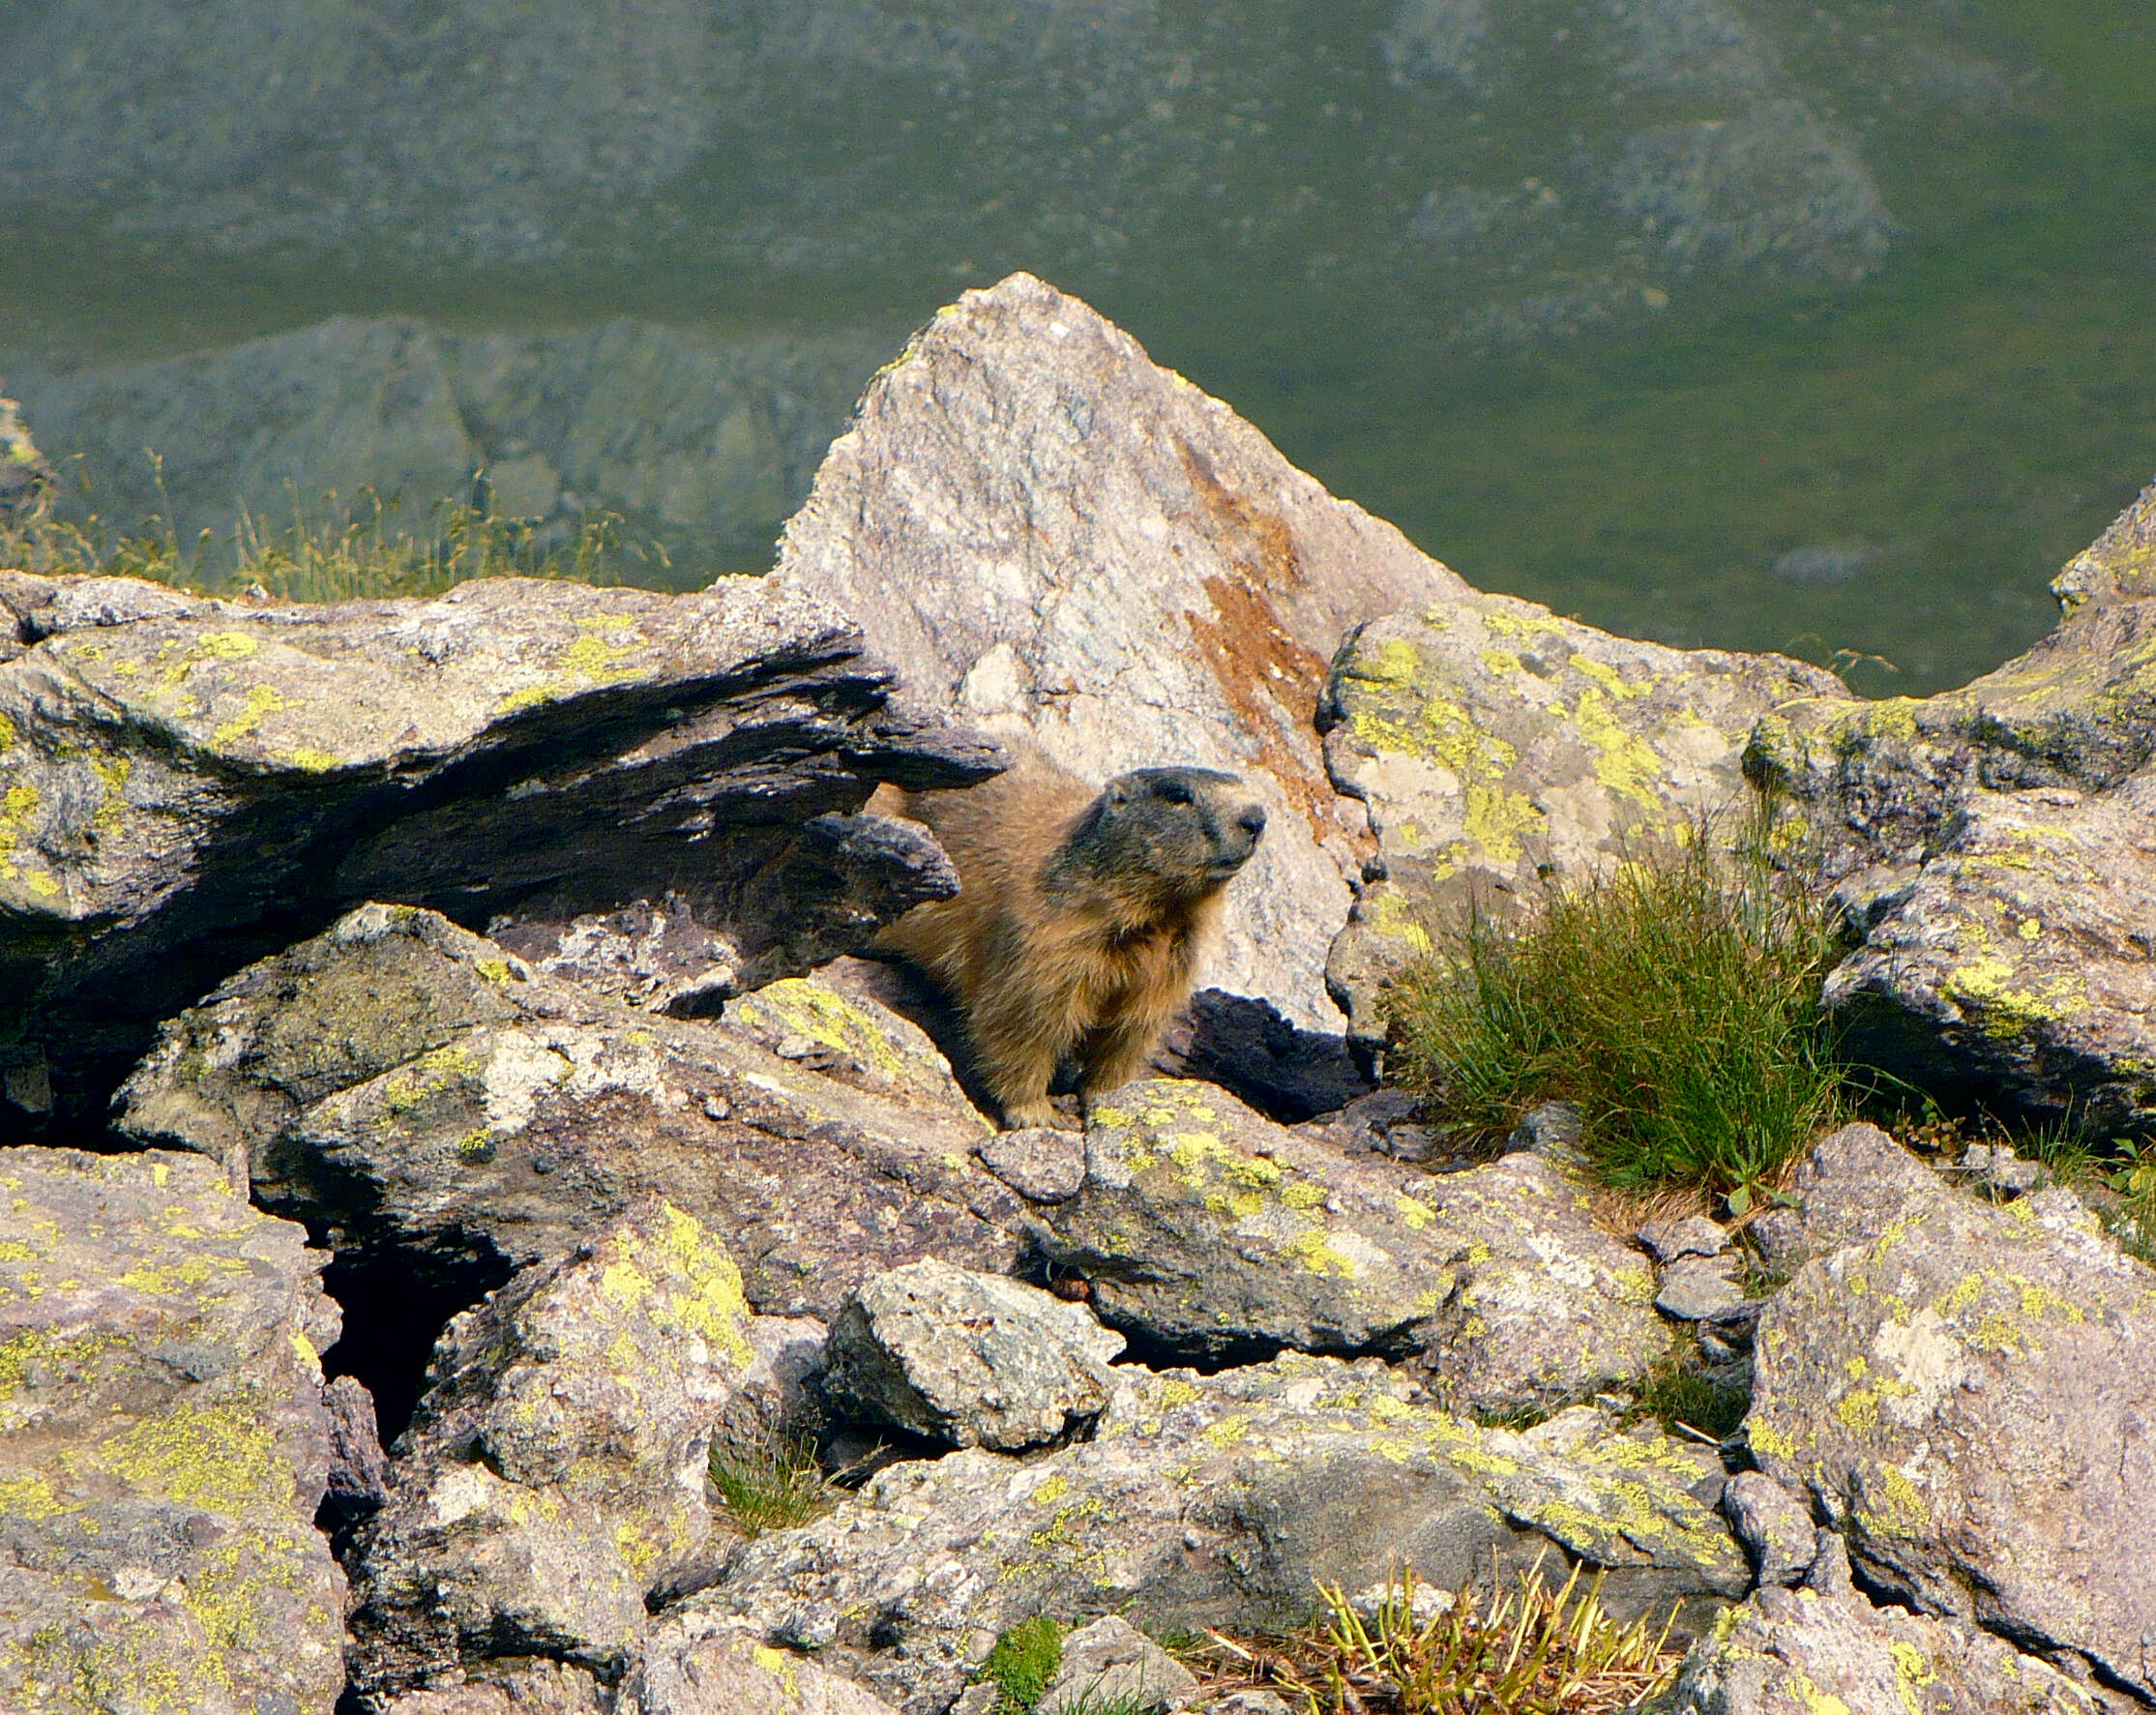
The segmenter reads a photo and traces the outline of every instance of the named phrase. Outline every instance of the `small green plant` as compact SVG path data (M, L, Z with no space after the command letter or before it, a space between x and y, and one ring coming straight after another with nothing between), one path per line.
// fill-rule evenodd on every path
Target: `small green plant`
M1554 1589L1542 1579L1540 1558L1510 1589L1497 1588L1480 1602L1472 1589L1462 1589L1447 1604L1417 1618L1414 1576L1405 1573L1368 1618L1339 1587L1319 1585L1325 1611L1315 1626L1274 1648L1253 1648L1214 1634L1219 1659L1245 1684L1261 1684L1300 1705L1304 1715L1597 1715L1636 1707L1672 1682L1682 1655L1668 1646L1670 1621L1656 1634L1644 1619L1620 1627L1599 1607L1600 1576L1582 1590L1580 1567Z
M812 1439L774 1431L749 1442L713 1442L708 1470L727 1520L743 1536L753 1539L768 1531L791 1528L811 1522L835 1506L838 1497L833 1481L820 1466Z
M1584 1146L1603 1176L1620 1188L1682 1181L1728 1194L1740 1215L1839 1110L1842 1085L1819 991L1836 950L1829 912L1775 873L1762 828L1730 855L1698 826L1686 839L1658 843L1575 886L1552 889L1513 922L1476 913L1398 980L1389 1012L1399 1079L1474 1139L1500 1138L1525 1110L1544 1101L1569 1101L1581 1110Z
M1673 1351L1652 1365L1640 1379L1628 1415L1629 1421L1653 1420L1674 1435L1685 1432L1720 1443L1737 1431L1750 1407L1750 1391L1725 1384L1708 1375L1685 1355Z
M1019 1622L1000 1634L979 1671L979 1680L996 1683L1000 1693L994 1715L1029 1715L1053 1683L1061 1665L1063 1629L1049 1617L1038 1615Z

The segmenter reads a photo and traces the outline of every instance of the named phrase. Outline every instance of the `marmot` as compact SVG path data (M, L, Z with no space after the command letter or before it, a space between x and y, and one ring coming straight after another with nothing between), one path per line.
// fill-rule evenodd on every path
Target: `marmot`
M958 896L918 906L875 936L873 949L905 957L943 988L960 1008L978 1072L1013 1128L1054 1123L1049 1085L1067 1054L1082 1067L1081 1094L1089 1098L1137 1077L1168 1021L1189 996L1201 945L1219 925L1225 886L1250 858L1265 826L1265 811L1235 775L1195 768L1147 768L1119 776L1096 793L1035 752L1026 751L1007 773L971 788L906 795L901 813L927 823L954 861L961 883Z

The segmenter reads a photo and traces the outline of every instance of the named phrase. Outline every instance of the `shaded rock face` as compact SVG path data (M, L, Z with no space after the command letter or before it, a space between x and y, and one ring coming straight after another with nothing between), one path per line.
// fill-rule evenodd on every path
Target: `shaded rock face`
M1087 1311L1018 1281L971 1272L927 1258L871 1278L847 1297L832 1323L824 1388L835 1406L847 1414L957 1445L1013 1452L1061 1438L1090 1423L1107 1405L1113 1382L1108 1362L1123 1350L1124 1338L1102 1327Z
M1335 656L1319 719L1332 781L1368 806L1382 878L1364 888L1349 925L1331 946L1326 980L1360 1039L1382 1042L1384 984L1469 906L1502 913L1548 882L1574 883L1620 859L1625 843L1716 816L1734 837L1750 806L1739 758L1756 720L1788 699L1842 692L1833 675L1782 657L1680 650L1611 636L1509 597L1469 594L1429 612L1389 614L1355 631Z
M309 517L340 524L344 507L366 517L366 490L399 499L387 527L428 537L432 502L479 500L502 517L536 521L544 534L572 535L583 512L605 508L624 515L633 538L658 534L683 571L761 570L782 521L803 499L829 440L880 353L861 335L722 340L622 319L576 333L456 335L405 317L343 317L229 348L163 360L64 370L18 367L17 387L54 456L78 459L93 509L106 520L164 517L185 544L205 530L228 541L244 504L274 532L290 522L295 502Z
M340 1314L316 1283L323 1261L297 1226L255 1213L202 1158L160 1152L119 1158L27 1147L0 1150L0 1196L9 1209L0 1242L0 1707L25 1715L97 1707L250 1715L266 1708L327 1715L341 1689L343 1577L312 1524L332 1449L317 1351L337 1340Z
M1354 1157L1265 1121L1210 1086L1163 1080L1131 1085L1092 1112L1086 1136L1086 1178L1076 1198L1040 1208L1026 1225L1041 1263L1050 1275L1084 1279L1100 1316L1150 1350L1216 1364L1282 1348L1418 1359L1432 1386L1461 1408L1505 1411L1560 1405L1643 1372L1668 1342L1651 1307L1654 1279L1639 1257L1591 1225L1584 1193L1559 1170L1528 1154L1444 1177Z
M753 1442L783 1411L783 1384L757 1356L739 1270L722 1243L681 1208L661 1200L642 1205L562 1261L526 1272L478 1309L455 1318L440 1340L421 1415L399 1444L396 1483L354 1554L354 1684L374 1699L494 1656L556 1653L602 1665L617 1661L647 1621L646 1600L716 1560L704 1485L714 1436Z
M2008 1103L2103 1134L2156 1125L2156 987L2149 931L2156 905L2156 488L2152 488L2053 582L2066 610L2059 627L2025 655L1952 693L1873 703L1831 697L1792 705L1760 724L1747 751L1746 770L1807 811L1828 878L1865 942L1833 972L1826 991L1857 1052L1914 1081L1956 1097Z
M1720 1464L1704 1451L1597 1427L1562 1450L1410 1403L1407 1383L1381 1364L1291 1356L1206 1377L1131 1370L1094 1439L1021 1460L975 1449L885 1469L826 1520L747 1545L719 1584L685 1601L666 1625L744 1619L768 1636L826 1635L820 1660L875 1691L905 1715L942 1715L998 1632L1023 1616L1118 1612L1143 1628L1294 1620L1307 1612L1314 1577L1357 1589L1410 1564L1428 1582L1457 1588L1487 1570L1492 1550L1522 1567L1548 1547L1609 1569L1604 1602L1627 1615L1710 1592L1733 1597L1748 1585L1741 1554L1711 1507L1723 1485Z
M802 597L748 578L686 598L511 579L464 584L438 600L248 607L117 579L51 580L10 574L0 593L29 649L0 665L0 1012L17 1107L43 1078L62 1117L91 1117L155 1024L259 953L369 896L432 902L475 920L513 913L519 947L536 952L583 915L674 893L705 931L725 941L738 986L803 969L955 882L947 863L918 828L856 813L879 780L955 784L993 771L984 744L892 712L889 674L865 663L847 622Z
M1999 1208L1940 1186L1906 1193L1883 1227L1806 1264L1763 1311L1755 1345L1753 1405L1745 1432L1762 1469L1811 1496L1871 1584L1929 1612L1982 1625L2055 1661L2148 1698L2156 1692L2143 1641L2156 1626L2156 1571L2145 1554L2113 1551L2156 1531L2156 1444L2147 1410L2156 1386L2156 1274L2119 1252L2072 1194L2054 1188Z
M1345 913L1364 851L1365 817L1334 796L1312 724L1330 654L1348 627L1393 607L1453 602L1465 586L1390 527L1326 493L1224 405L1148 360L1137 343L1086 306L1023 274L944 310L872 384L786 532L773 582L831 601L858 618L871 645L930 704L1033 737L1055 762L1087 781L1162 763L1240 773L1268 809L1267 837L1228 898L1226 942L1208 976L1222 990L1265 1000L1296 1026L1337 1028L1321 984L1325 948Z
M476 1259L520 1265L563 1254L645 1195L666 1197L717 1233L743 1268L749 1303L764 1314L832 1316L845 1292L869 1274L930 1255L992 1271L1007 1269L1018 1248L996 1224L1019 1205L968 1154L989 1129L909 1026L871 1006L799 985L748 1007L819 1009L904 1089L879 1091L820 1075L766 1047L757 1025L662 1019L533 972L502 948L418 908L374 905L350 913L324 934L250 968L172 1023L119 1096L116 1122L129 1137L202 1150L250 1177L262 1203L340 1230L340 1253L390 1258L405 1270L452 1276Z
M2086 1715L2099 1705L2053 1668L1982 1632L1894 1608L1875 1606L1849 1587L1846 1561L1834 1538L1823 1552L1840 1565L1840 1580L1819 1579L1820 1589L1761 1589L1687 1655L1670 1707L1684 1715L1815 1715L1831 1708L1852 1715L1944 1715L1948 1711L1984 1711L2003 1715Z

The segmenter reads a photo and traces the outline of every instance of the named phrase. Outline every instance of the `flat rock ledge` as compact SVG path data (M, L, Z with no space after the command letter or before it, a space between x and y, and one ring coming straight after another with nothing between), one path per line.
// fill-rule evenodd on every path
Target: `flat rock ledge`
M271 1709L328 1715L343 1688L343 1576L313 1524L331 1460L331 1430L316 1353L338 1339L339 1311L317 1285L324 1261L298 1226L251 1210L210 1161L163 1152L115 1157L22 1146L0 1151L0 1706L15 1715L70 1715L86 1708L249 1715Z
M1585 1190L1547 1161L1525 1152L1464 1172L1437 1175L1341 1149L1255 1115L1222 1090L1186 1080L1153 1080L1131 1085L1092 1110L1085 1137L1086 1177L1076 1197L1036 1209L1026 1224L1039 1261L1051 1275L1083 1280L1101 1317L1150 1350L1208 1364L1293 1349L1413 1360L1435 1392L1464 1411L1547 1410L1639 1377L1667 1348L1669 1337L1652 1308L1656 1283L1644 1259L1592 1224Z

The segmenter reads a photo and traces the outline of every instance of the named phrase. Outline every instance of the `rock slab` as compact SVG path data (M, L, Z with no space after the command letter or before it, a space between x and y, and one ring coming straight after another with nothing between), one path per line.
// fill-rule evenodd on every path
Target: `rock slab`
M516 578L469 582L437 599L282 606L211 601L123 578L50 579L0 573L0 624L28 646L0 667L0 1020L15 1103L91 1121L157 1024L251 959L368 898L425 902L475 922L513 917L517 950L538 957L581 917L672 895L725 947L732 990L810 968L913 904L956 886L948 862L917 827L857 813L879 781L956 785L994 771L992 746L893 712L889 671L863 661L858 631L805 596L745 577L688 597Z
M1056 1440L1092 1422L1108 1405L1114 1382L1108 1363L1124 1348L1125 1338L1101 1326L1088 1310L1019 1281L958 1268L933 1257L875 1275L848 1295L831 1325L824 1390L841 1410L957 1446L1014 1451Z
M253 1715L268 1709L328 1715L342 1687L343 1576L312 1523L330 1463L332 1433L317 1354L339 1336L339 1312L317 1285L324 1256L309 1250L301 1227L252 1211L211 1162L190 1155L100 1156L20 1146L0 1151L0 1706L18 1715L98 1708Z
M2147 1542L2156 1529L2156 1273L2121 1253L2073 1195L2055 1187L1998 1208L1934 1181L1885 1204L1875 1233L1808 1262L1763 1310L1754 1348L1754 1398L1745 1432L1762 1470L1809 1499L1847 1541L1849 1555L1871 1583L1925 1611L2014 1638L2023 1648L2150 1698L2156 1684L2143 1641L2156 1631L2156 1564L2120 1545ZM1878 1145L1860 1137L1841 1138L1838 1155Z

